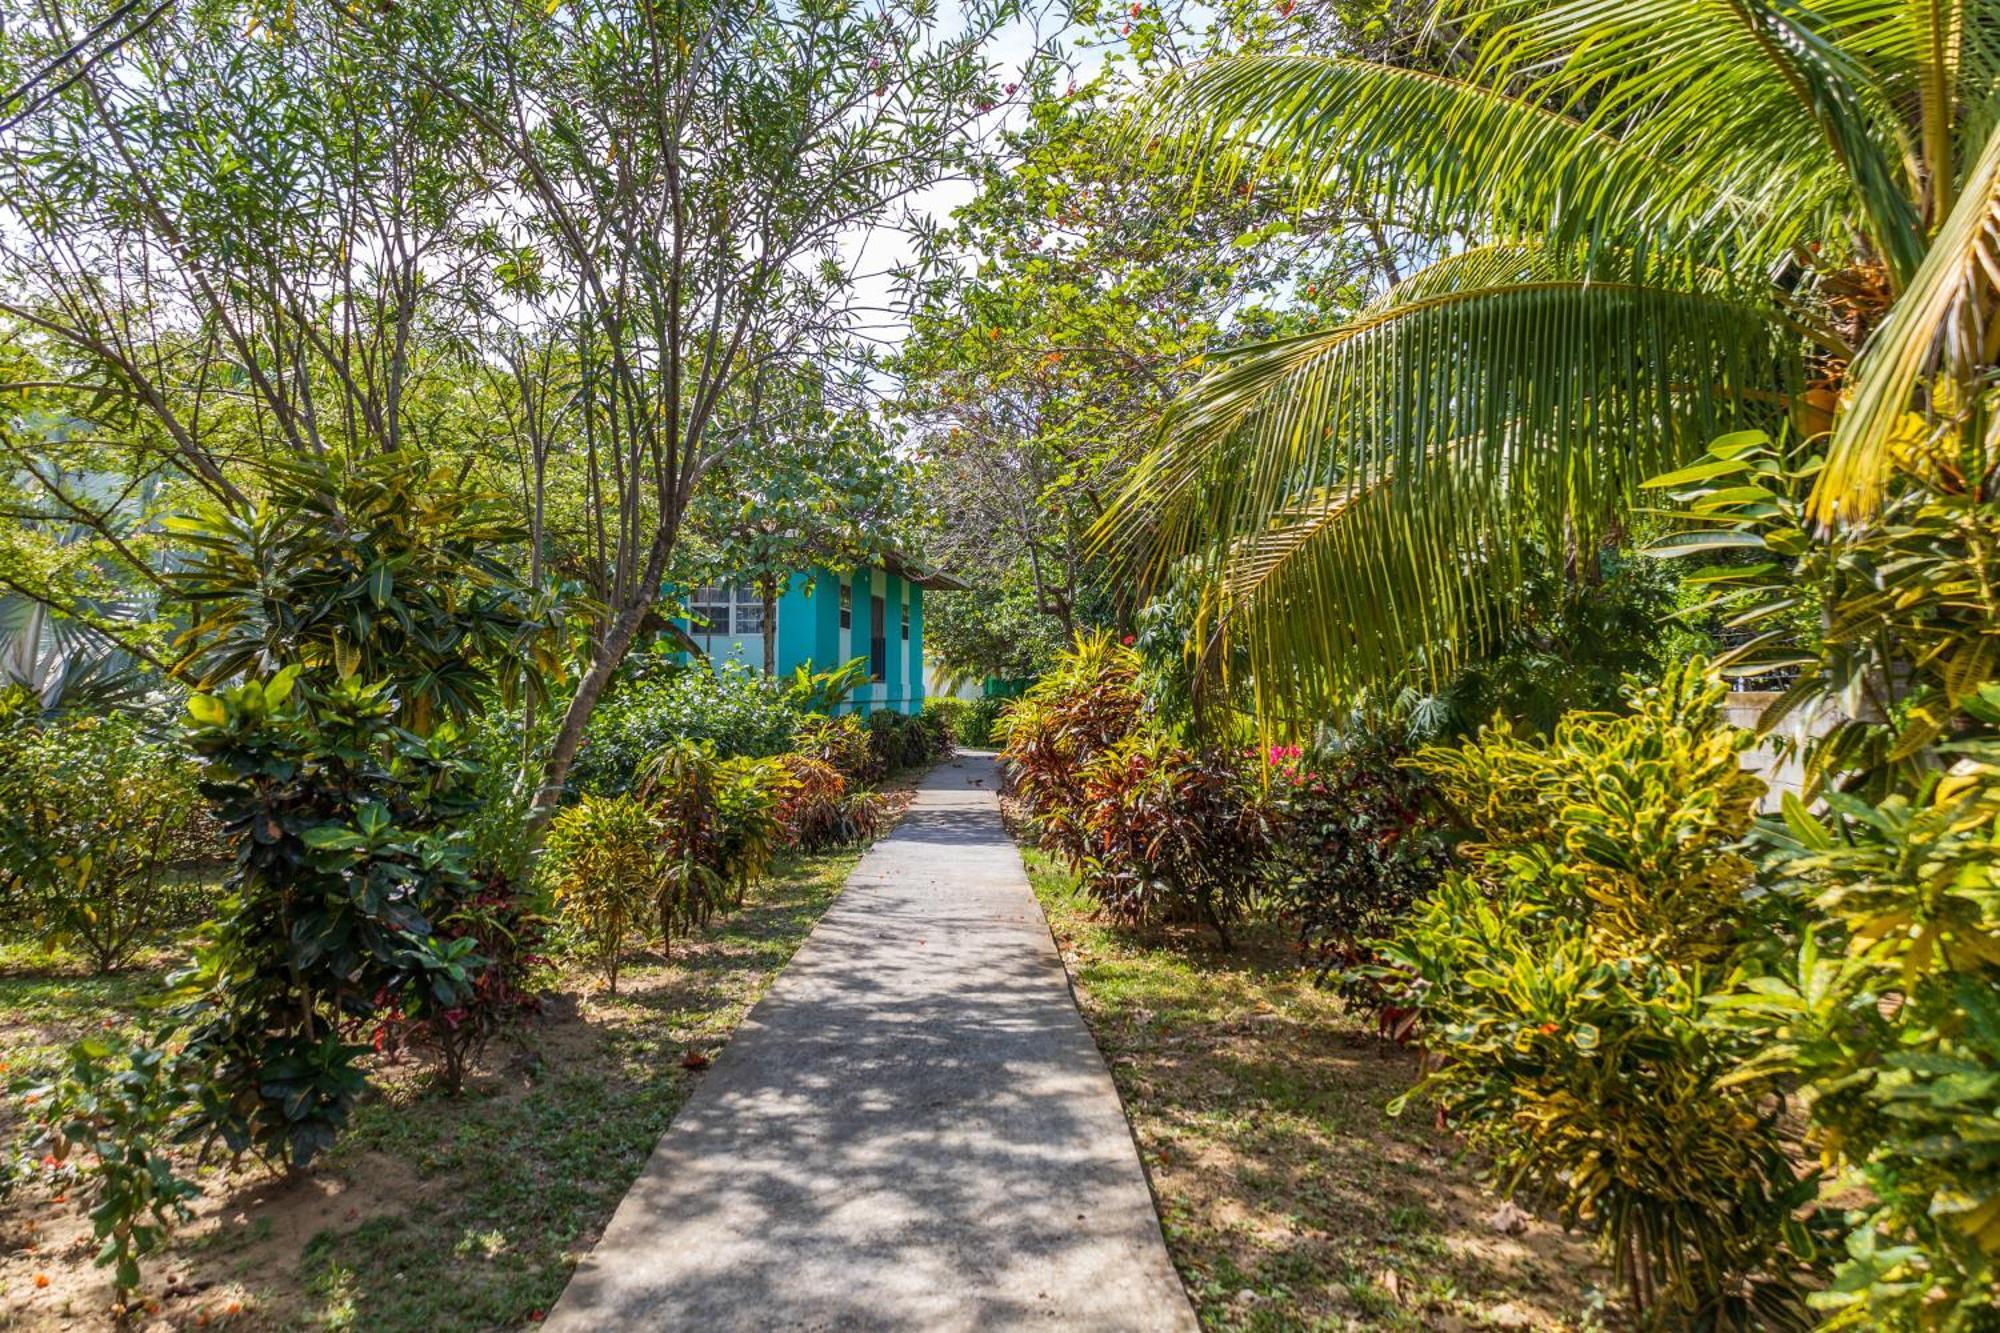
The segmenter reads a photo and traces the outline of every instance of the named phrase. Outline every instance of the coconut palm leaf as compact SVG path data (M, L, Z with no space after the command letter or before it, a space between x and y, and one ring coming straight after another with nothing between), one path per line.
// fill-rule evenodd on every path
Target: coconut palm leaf
M1811 25L1797 8L1748 0L1577 0L1552 6L1515 3L1469 7L1473 30L1483 35L1474 80L1486 86L1511 88L1524 101L1560 107L1591 131L1616 138L1624 148L1702 179L1783 183L1790 201L1759 193L1760 208L1790 215L1778 228L1761 232L1759 249L1800 238L1790 230L1805 219L1820 238L1858 201L1872 239L1899 281L1913 273L1922 256L1921 229L1911 198L1918 156L1894 111L1894 94L1870 68L1819 30L1835 20L1814 10ZM1906 15L1908 4L1835 0L1830 10L1848 25Z
M1923 0L1440 0L1437 30L1455 43L1433 70L1398 68L1340 56L1233 57L1196 66L1161 83L1138 109L1146 141L1196 174L1268 172L1305 199L1356 199L1418 233L1466 244L1339 328L1231 352L1168 415L1158 444L1100 530L1149 578L1196 554L1223 589L1220 630L1246 651L1209 657L1249 663L1260 708L1319 708L1424 663L1440 670L1493 623L1511 556L1524 543L1581 551L1608 529L1643 477L1685 461L1712 435L1760 412L1820 428L1840 375L1889 302L1907 290L1909 314L1879 334L1865 372L1885 377L1841 425L1855 476L1880 476L1883 432L1946 347L1985 333L1989 222L1960 197L1990 190L1990 166L1966 144L2000 120L2000 6ZM1956 260L1929 254L1930 226L1948 216L1938 240ZM1809 361L1815 393L1799 401Z
M1226 179L1278 165L1306 203L1329 194L1364 193L1379 212L1420 230L1439 232L1475 228L1483 234L1537 236L1556 246L1607 241L1627 246L1671 235L1682 246L1723 247L1746 231L1768 231L1781 201L1797 199L1791 185L1746 171L1706 175L1654 157L1573 118L1462 79L1337 56L1270 55L1231 57L1203 62L1162 79L1137 111L1145 134L1197 182L1217 174ZM1810 229L1802 220L1784 233L1803 235ZM1782 248L1783 234L1765 248Z
M1360 683L1394 673L1429 645L1432 663L1449 665L1452 645L1477 641L1523 541L1587 543L1632 495L1638 482L1732 425L1750 400L1776 397L1791 379L1786 349L1794 340L1775 310L1703 293L1577 277L1455 289L1430 272L1412 280L1432 294L1386 301L1342 327L1245 349L1224 359L1172 413L1160 445L1139 467L1100 531L1153 580L1190 555L1208 558L1223 589L1222 629L1249 647L1256 691L1275 702L1324 707ZM1456 266L1461 277L1493 271L1469 261Z
M1852 398L1837 425L1827 465L1814 492L1811 513L1822 521L1869 519L1877 512L1892 465L1891 442L1904 423L1920 381L1932 380L1929 404L1934 415L1946 417L1971 398L1965 387L1979 366L1990 365L2000 344L1999 300L2000 294L2000 129L1990 133L1984 149L1908 290L1867 346L1852 376Z

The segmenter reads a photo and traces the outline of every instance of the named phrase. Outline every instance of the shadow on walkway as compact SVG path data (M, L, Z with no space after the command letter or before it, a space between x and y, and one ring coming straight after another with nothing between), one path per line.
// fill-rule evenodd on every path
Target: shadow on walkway
M1078 1014L1017 852L999 823L991 760L969 757L932 771L896 831L864 856L843 893L680 1115L550 1318L548 1328L980 1328L1193 1329L1193 1317L1167 1256L1149 1195L1111 1079Z

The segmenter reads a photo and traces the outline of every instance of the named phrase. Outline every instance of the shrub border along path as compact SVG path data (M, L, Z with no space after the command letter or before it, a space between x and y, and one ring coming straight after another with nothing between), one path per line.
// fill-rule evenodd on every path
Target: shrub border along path
M497 1041L461 1099L439 1095L412 1064L377 1069L377 1089L358 1109L349 1131L315 1170L289 1182L251 1171L204 1170L196 1220L147 1266L147 1326L402 1331L519 1327L540 1318L609 1217L670 1119L709 1073L688 1068L687 1053L716 1051L838 894L857 856L842 853L783 858L740 911L676 946L671 960L642 954L623 972L618 996L605 995L597 978L571 972L547 1015L527 1025L524 1049ZM109 1273L92 1265L88 1223L75 1199L56 1205L34 1190L0 1205L0 1327L109 1329ZM0 1085L16 1092L46 1079L61 1061L61 1047L88 1029L138 1022L139 1001L174 958L150 958L147 970L108 978L67 976L0 954ZM15 1128L9 1109L0 1113L0 1142L10 1142Z
M1018 852L1000 822L991 757L971 754L932 770L894 833L868 851L844 890L674 1123L549 1319L550 1329L845 1327L930 1329L1032 1326L1192 1331L1195 1317L1172 1267L1116 1089L1077 1009Z

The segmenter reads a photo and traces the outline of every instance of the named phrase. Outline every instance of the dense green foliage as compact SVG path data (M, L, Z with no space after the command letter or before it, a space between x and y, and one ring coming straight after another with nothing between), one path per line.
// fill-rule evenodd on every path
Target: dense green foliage
M1911 416L1897 438L1898 474L1875 522L1812 538L1805 510L1822 459L1751 434L1716 442L1709 461L1658 482L1686 506L1687 528L1662 546L1695 557L1742 550L1749 559L1700 569L1720 608L1756 632L1731 658L1745 671L1792 665L1800 674L1762 722L1782 739L1786 722L1810 722L1796 742L1811 806L1788 794L1781 819L1762 830L1763 882L1803 920L1797 936L1762 952L1724 1004L1730 1017L1764 1044L1752 1067L1797 1082L1821 1156L1868 1191L1831 1289L1813 1299L1843 1327L1981 1328L2000 1299L2000 1160L1992 1133L2000 1078L2000 687L1991 679L2000 656L2000 469L1984 439L1928 432Z
M638 784L643 766L668 745L681 741L706 741L722 756L770 757L791 749L802 718L786 684L732 662L713 669L700 665L666 671L621 685L598 710L574 771L579 790L600 794L630 791Z
M1272 747L1270 779L1283 833L1271 907L1295 928L1301 951L1322 981L1334 983L1348 998L1387 1009L1394 990L1371 973L1379 958L1374 943L1398 930L1411 908L1437 885L1446 865L1441 813L1431 781L1407 763L1400 747L1354 736L1338 747L1300 753L1297 747Z
M204 764L202 784L238 854L220 915L200 931L191 966L175 978L172 1017L185 1031L185 1049L210 1069L198 1120L235 1150L252 1149L277 1161L308 1164L344 1123L363 1085L353 1027L392 1002L401 1014L421 1017L462 1006L482 963L472 937L441 938L433 926L476 893L460 823L471 808L470 768L450 723L423 738L394 726L397 699L387 684L302 685L294 667L275 676L194 698L191 743Z
M349 677L398 682L397 724L425 734L447 718L461 723L493 702L511 702L518 692L545 699L545 680L559 672L553 613L507 564L507 547L526 538L501 497L469 489L435 463L398 456L339 469L299 466L271 470L261 504L243 513L217 504L168 522L186 560L173 574L173 588L193 617L183 636L188 676L201 688L294 666L315 682Z
M0 932L41 938L47 946L73 947L101 970L115 969L157 938L164 927L200 914L209 904L165 878L177 865L213 860L216 849L208 840L191 764L172 748L152 741L130 717L67 713L43 719L32 697L19 689L0 693Z
M1722 690L1697 659L1634 694L1629 715L1569 714L1545 742L1490 728L1464 749L1430 748L1416 758L1479 839L1387 945L1387 956L1413 980L1406 991L1441 1062L1420 1087L1486 1155L1500 1188L1549 1203L1564 1220L1596 1231L1638 1314L1657 1325L1800 1326L1806 1321L1794 1265L1813 1258L1812 1242L1790 1216L1818 1187L1790 1167L1769 1088L1737 1074L1754 1043L1708 1014L1750 924L1752 866L1735 847L1749 829L1762 784L1738 767L1747 738L1721 720Z
M1217 629L1249 654L1259 710L1277 714L1335 710L1360 686L1394 687L1413 664L1481 650L1510 616L1527 548L1585 554L1629 528L1645 477L1688 462L1702 442L1730 429L1788 421L1808 435L1835 433L1814 519L1867 518L1878 507L1901 414L1917 408L1937 430L1984 433L1984 414L1958 411L1990 390L1994 345L1975 335L1996 291L1991 224L2000 195L2000 52L1987 7L1976 4L1557 4L1451 0L1414 8L1410 41L1371 51L1329 46L1231 54L1157 79L1129 139L1151 170L1177 166L1195 193L1223 184L1280 194L1301 218L1348 204L1415 233L1404 255L1422 263L1347 320L1227 351L1172 409L1161 442L1132 471L1106 525L1135 571L1162 587L1186 557L1201 560L1225 606Z
M543 873L563 922L606 978L607 987L615 993L621 959L628 938L656 909L661 877L657 823L646 805L631 795L595 796L587 794L555 816L543 845Z

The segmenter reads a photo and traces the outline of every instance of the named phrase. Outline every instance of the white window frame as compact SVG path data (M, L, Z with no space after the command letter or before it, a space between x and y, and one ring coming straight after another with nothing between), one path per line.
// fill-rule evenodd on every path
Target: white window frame
M690 617L707 623L692 628L697 637L763 637L763 598L752 582L729 581L700 585L692 591L688 600Z
M741 637L747 636L762 637L764 633L763 616L763 599L753 583L731 584L733 591L733 610L732 630L734 635Z
M706 622L693 625L694 633L700 637L728 636L732 631L732 604L731 587L726 582L700 585L690 594L688 605L692 621Z

